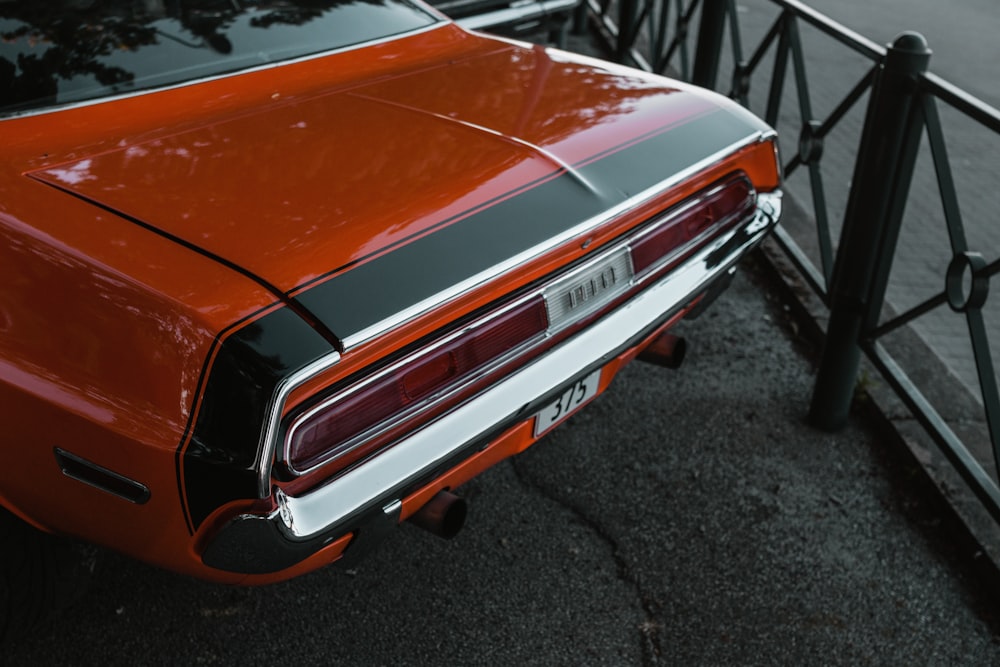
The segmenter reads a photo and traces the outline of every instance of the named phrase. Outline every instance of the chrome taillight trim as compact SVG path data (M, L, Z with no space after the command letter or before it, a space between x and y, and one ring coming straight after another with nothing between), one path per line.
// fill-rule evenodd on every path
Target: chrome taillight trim
M441 403L461 393L485 376L537 346L544 345L545 339L585 319L634 287L637 283L631 260L631 247L638 241L679 219L726 188L735 179L742 179L749 185L745 176L737 175L723 181L686 202L659 215L636 232L597 254L588 261L566 273L554 277L518 299L435 342L415 354L397 362L327 398L294 419L287 429L280 450L281 462L290 473L296 476L312 473L366 444L381 438L404 422L418 418ZM308 466L297 468L293 459L292 442L296 431L306 425L311 418L379 382L403 368L417 364L458 339L539 298L544 301L548 319L547 329L454 383L359 433ZM657 269L702 242L717 230L713 228L692 239L651 267L646 276L654 274ZM751 186L750 195L756 195Z
M299 476L311 473L327 465L337 458L382 436L404 422L416 418L462 392L502 366L542 345L547 338L588 316L621 294L633 285L628 241L619 243L566 274L552 280L511 302L436 341L414 354L385 367L378 372L323 400L294 419L285 431L280 461L291 474ZM324 457L308 467L297 468L294 463L291 448L295 433L313 417L341 401L347 400L404 368L415 365L463 337L489 325L513 311L536 300L544 303L548 319L548 326L544 331L527 339L509 351L470 373L457 382L423 399L344 443L342 450ZM618 267L620 279L612 288L600 293L568 317L553 316L556 298L583 278L605 267ZM658 223L673 219L673 214L659 219Z
M661 230L665 224L674 219L683 217L706 202L725 189L734 179L743 179L749 187L749 194L756 203L758 195L752 184L746 176L741 174L725 178L714 187L700 192L698 196L687 200L676 207L666 212L629 238L629 244L633 247L640 244L649 237ZM640 283L646 280L667 265L688 253L693 248L703 242L705 238L717 233L719 226L725 226L726 221L720 221L718 225L714 225L697 236L693 237L683 244L678 246L670 253L661 257L657 261L640 271L635 271L635 281ZM741 212L733 212L734 216ZM743 215L749 215L747 210Z
M297 388L309 380L327 371L340 361L341 355L337 352L333 352L311 363L282 381L276 388L267 408L264 428L261 434L256 465L258 473L258 498L267 498L270 494L270 483L275 445L277 441L281 418L289 395Z
M726 272L777 223L781 209L780 192L759 194L757 211L749 221L719 236L665 276L659 278L634 297L596 322L446 415L420 429L367 461L317 488L298 496L275 492L280 504L279 512L256 518L275 522L286 538L304 541L346 523L372 505L393 500L396 494L500 423L522 413L524 407L570 381L573 377L606 363L634 337L680 310L717 278Z
M511 303L420 351L419 355L397 363L351 388L350 393L361 390L403 365L414 363L453 341L473 327L481 326L539 296L545 299L550 325L544 337L550 336L584 318L628 288L646 282L659 268L691 250L716 231L711 230L691 240L638 277L631 268L630 247L672 220L685 214L726 186L727 180L660 214L645 224L642 229L606 249L576 268L545 283ZM267 497L275 453L291 473L297 476L311 473L330 463L332 456L299 471L290 465L290 438L293 426L289 428L283 441L279 443L280 423L287 397L296 387L336 363L340 357L332 355L317 363L319 370L304 369L284 382L268 413L269 417L262 440L258 492L261 498ZM570 284L578 277L588 273L615 255L624 255L628 264L628 279L620 289L614 290L565 321L555 321L550 305L552 293L565 283ZM370 429L351 442L352 449L378 438L404 421L418 417L440 402L454 396L499 367L541 343L541 338L533 338L449 388L394 416L390 420ZM350 394L338 394L325 400L308 414L327 408L334 402L345 398ZM304 418L297 417L294 424L301 424Z

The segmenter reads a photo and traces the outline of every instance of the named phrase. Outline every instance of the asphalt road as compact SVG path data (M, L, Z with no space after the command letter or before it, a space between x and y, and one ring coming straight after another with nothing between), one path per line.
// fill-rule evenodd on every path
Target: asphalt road
M44 628L3 653L2 663L12 665L184 664L509 665L1000 664L1000 633L995 602L986 599L969 551L954 546L946 515L937 514L912 468L866 423L855 418L841 434L820 433L803 424L813 378L809 348L794 336L795 324L770 287L742 275L703 318L681 326L692 348L680 372L635 364L593 405L512 462L503 463L460 491L471 503L468 527L449 543L406 524L354 571L327 569L281 585L246 590L207 584L153 569L104 551L96 555L93 583L83 597Z

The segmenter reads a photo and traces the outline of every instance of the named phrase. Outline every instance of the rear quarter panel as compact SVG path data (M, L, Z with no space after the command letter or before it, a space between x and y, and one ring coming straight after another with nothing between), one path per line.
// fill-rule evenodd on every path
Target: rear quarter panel
M206 258L122 220L9 171L3 176L0 197L0 401L5 425L0 435L0 503L38 527L86 538L143 559L175 568L189 559L175 553L191 540L180 509L175 453L190 420L203 368L219 330L269 304L274 298L254 284ZM63 475L53 449L59 448L146 485L150 491L148 503L137 505Z

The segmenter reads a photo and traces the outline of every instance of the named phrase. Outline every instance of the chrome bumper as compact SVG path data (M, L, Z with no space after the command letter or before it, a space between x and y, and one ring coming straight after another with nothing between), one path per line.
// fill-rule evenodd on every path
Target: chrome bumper
M395 524L401 499L415 483L437 472L498 434L498 426L506 427L527 418L566 384L601 366L635 344L731 270L739 259L764 238L781 216L781 193L759 194L757 213L747 222L704 247L697 254L614 311L481 394L358 467L303 495L292 496L275 489L278 510L269 515L241 515L226 525L204 551L204 563L225 570L252 573L273 572L295 564L342 534L376 524Z

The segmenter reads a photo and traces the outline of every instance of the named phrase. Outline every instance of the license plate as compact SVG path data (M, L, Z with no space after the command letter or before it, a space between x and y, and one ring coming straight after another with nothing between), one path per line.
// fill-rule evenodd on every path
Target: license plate
M535 415L534 434L536 438L540 436L564 420L597 394L598 386L602 369L598 369L587 376L576 381L564 389L554 400Z

